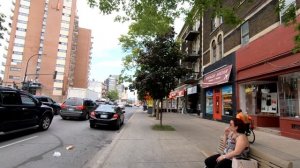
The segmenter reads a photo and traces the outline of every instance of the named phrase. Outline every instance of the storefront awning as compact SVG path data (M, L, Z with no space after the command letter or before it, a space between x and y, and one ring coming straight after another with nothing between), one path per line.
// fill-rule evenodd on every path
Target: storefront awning
M201 83L200 83L202 88L207 88L213 86L219 85L225 83L227 83L229 79L232 67L232 65L229 65L214 72L208 74L204 76L204 77Z

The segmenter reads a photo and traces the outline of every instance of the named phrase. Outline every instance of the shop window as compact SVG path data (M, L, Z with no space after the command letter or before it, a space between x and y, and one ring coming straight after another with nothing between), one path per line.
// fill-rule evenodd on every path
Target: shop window
M246 22L243 24L242 23L241 30L241 44L243 45L248 43L249 41L249 25L248 21Z
M209 114L213 114L213 91L212 89L208 89L206 92L206 113Z
M233 114L233 109L232 105L233 107L232 96L232 85L228 85L223 87L222 88L222 101L223 113L224 115L228 115L232 116Z
M293 74L284 75L279 77L279 87L278 85L279 91L279 101L280 115L284 117L292 117L299 118L300 114L299 113L300 107L299 109L300 103L300 74L298 73L291 73Z

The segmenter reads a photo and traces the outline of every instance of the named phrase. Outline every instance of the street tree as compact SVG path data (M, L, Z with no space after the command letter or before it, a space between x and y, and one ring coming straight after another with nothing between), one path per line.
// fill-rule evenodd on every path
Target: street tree
M112 90L107 93L107 98L108 98L112 101L118 100L119 97L118 92L117 90Z
M155 100L159 100L161 103L161 109L163 99L167 97L170 91L176 87L178 83L178 79L187 74L190 71L180 66L180 60L186 55L181 52L179 45L174 39L175 33L173 28L169 28L170 31L164 35L158 36L152 40L146 40L143 42L144 48L140 51L136 60L137 66L137 70L135 74L135 79L129 89L136 89L138 94L139 99L143 99L146 95L151 96ZM162 127L162 114L161 110L157 110L160 112L160 124Z

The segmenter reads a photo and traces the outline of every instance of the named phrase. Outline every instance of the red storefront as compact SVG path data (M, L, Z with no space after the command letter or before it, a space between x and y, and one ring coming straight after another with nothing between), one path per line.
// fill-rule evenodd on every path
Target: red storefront
M300 57L300 53L294 54L292 51L294 47L294 38L296 34L294 26L287 27L281 25L257 39L242 47L236 52L237 94L238 106L245 111L252 115L256 126L261 127L278 127L282 135L295 138L300 139Z

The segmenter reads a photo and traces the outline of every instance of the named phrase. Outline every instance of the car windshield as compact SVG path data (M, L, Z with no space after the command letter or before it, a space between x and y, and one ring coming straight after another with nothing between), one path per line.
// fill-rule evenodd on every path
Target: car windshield
M114 112L115 106L109 105L102 105L98 106L99 107L95 110L97 111L112 112Z
M83 104L83 103L82 99L74 98L70 98L66 100L64 104L72 106L79 106Z

